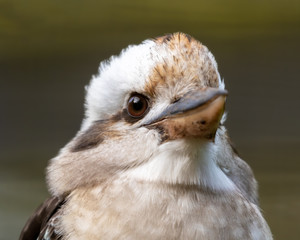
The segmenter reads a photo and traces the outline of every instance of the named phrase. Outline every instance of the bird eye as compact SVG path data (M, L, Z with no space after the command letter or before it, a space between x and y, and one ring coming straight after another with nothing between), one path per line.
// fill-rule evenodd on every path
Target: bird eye
M128 114L132 117L136 118L140 117L145 113L148 108L148 102L146 97L140 94L135 94L131 96L128 102L127 107Z

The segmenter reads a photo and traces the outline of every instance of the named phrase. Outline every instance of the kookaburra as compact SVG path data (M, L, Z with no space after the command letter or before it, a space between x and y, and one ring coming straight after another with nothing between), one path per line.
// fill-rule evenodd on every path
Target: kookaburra
M258 207L256 182L249 166L238 156L231 143L224 125L225 118L224 109L227 92L217 69L217 64L211 52L198 41L183 33L177 33L145 41L138 45L130 46L118 56L101 63L98 75L94 76L87 88L85 117L80 130L74 138L51 160L47 169L47 181L52 197L46 201L29 220L23 230L20 239L38 239L85 240L108 239L222 239L227 240L240 239L272 239L271 232Z

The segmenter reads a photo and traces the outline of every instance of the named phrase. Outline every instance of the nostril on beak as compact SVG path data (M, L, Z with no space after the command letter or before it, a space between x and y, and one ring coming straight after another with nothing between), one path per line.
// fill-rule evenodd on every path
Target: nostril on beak
M203 126L204 124L205 126L206 122L205 120L201 120L200 122Z
M177 102L182 98L180 97L174 97L172 102L170 103L173 104Z

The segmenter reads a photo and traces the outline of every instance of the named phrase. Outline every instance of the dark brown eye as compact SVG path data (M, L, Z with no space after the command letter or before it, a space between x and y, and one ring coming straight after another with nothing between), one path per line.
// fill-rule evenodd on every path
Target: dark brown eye
M148 102L146 97L140 94L135 94L131 96L128 102L127 109L129 115L135 118L141 117L146 111L148 108Z

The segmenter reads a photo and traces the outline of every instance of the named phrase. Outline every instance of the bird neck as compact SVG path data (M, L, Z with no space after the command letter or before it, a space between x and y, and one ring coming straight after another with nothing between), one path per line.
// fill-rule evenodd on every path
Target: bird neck
M186 139L182 140L177 140L168 142L161 145L156 153L146 162L128 171L126 176L140 180L154 182L163 182L173 184L182 184L195 185L213 190L223 190L227 191L234 190L234 185L230 179L226 176L216 163L216 148L215 144L211 142L206 142L195 139Z

